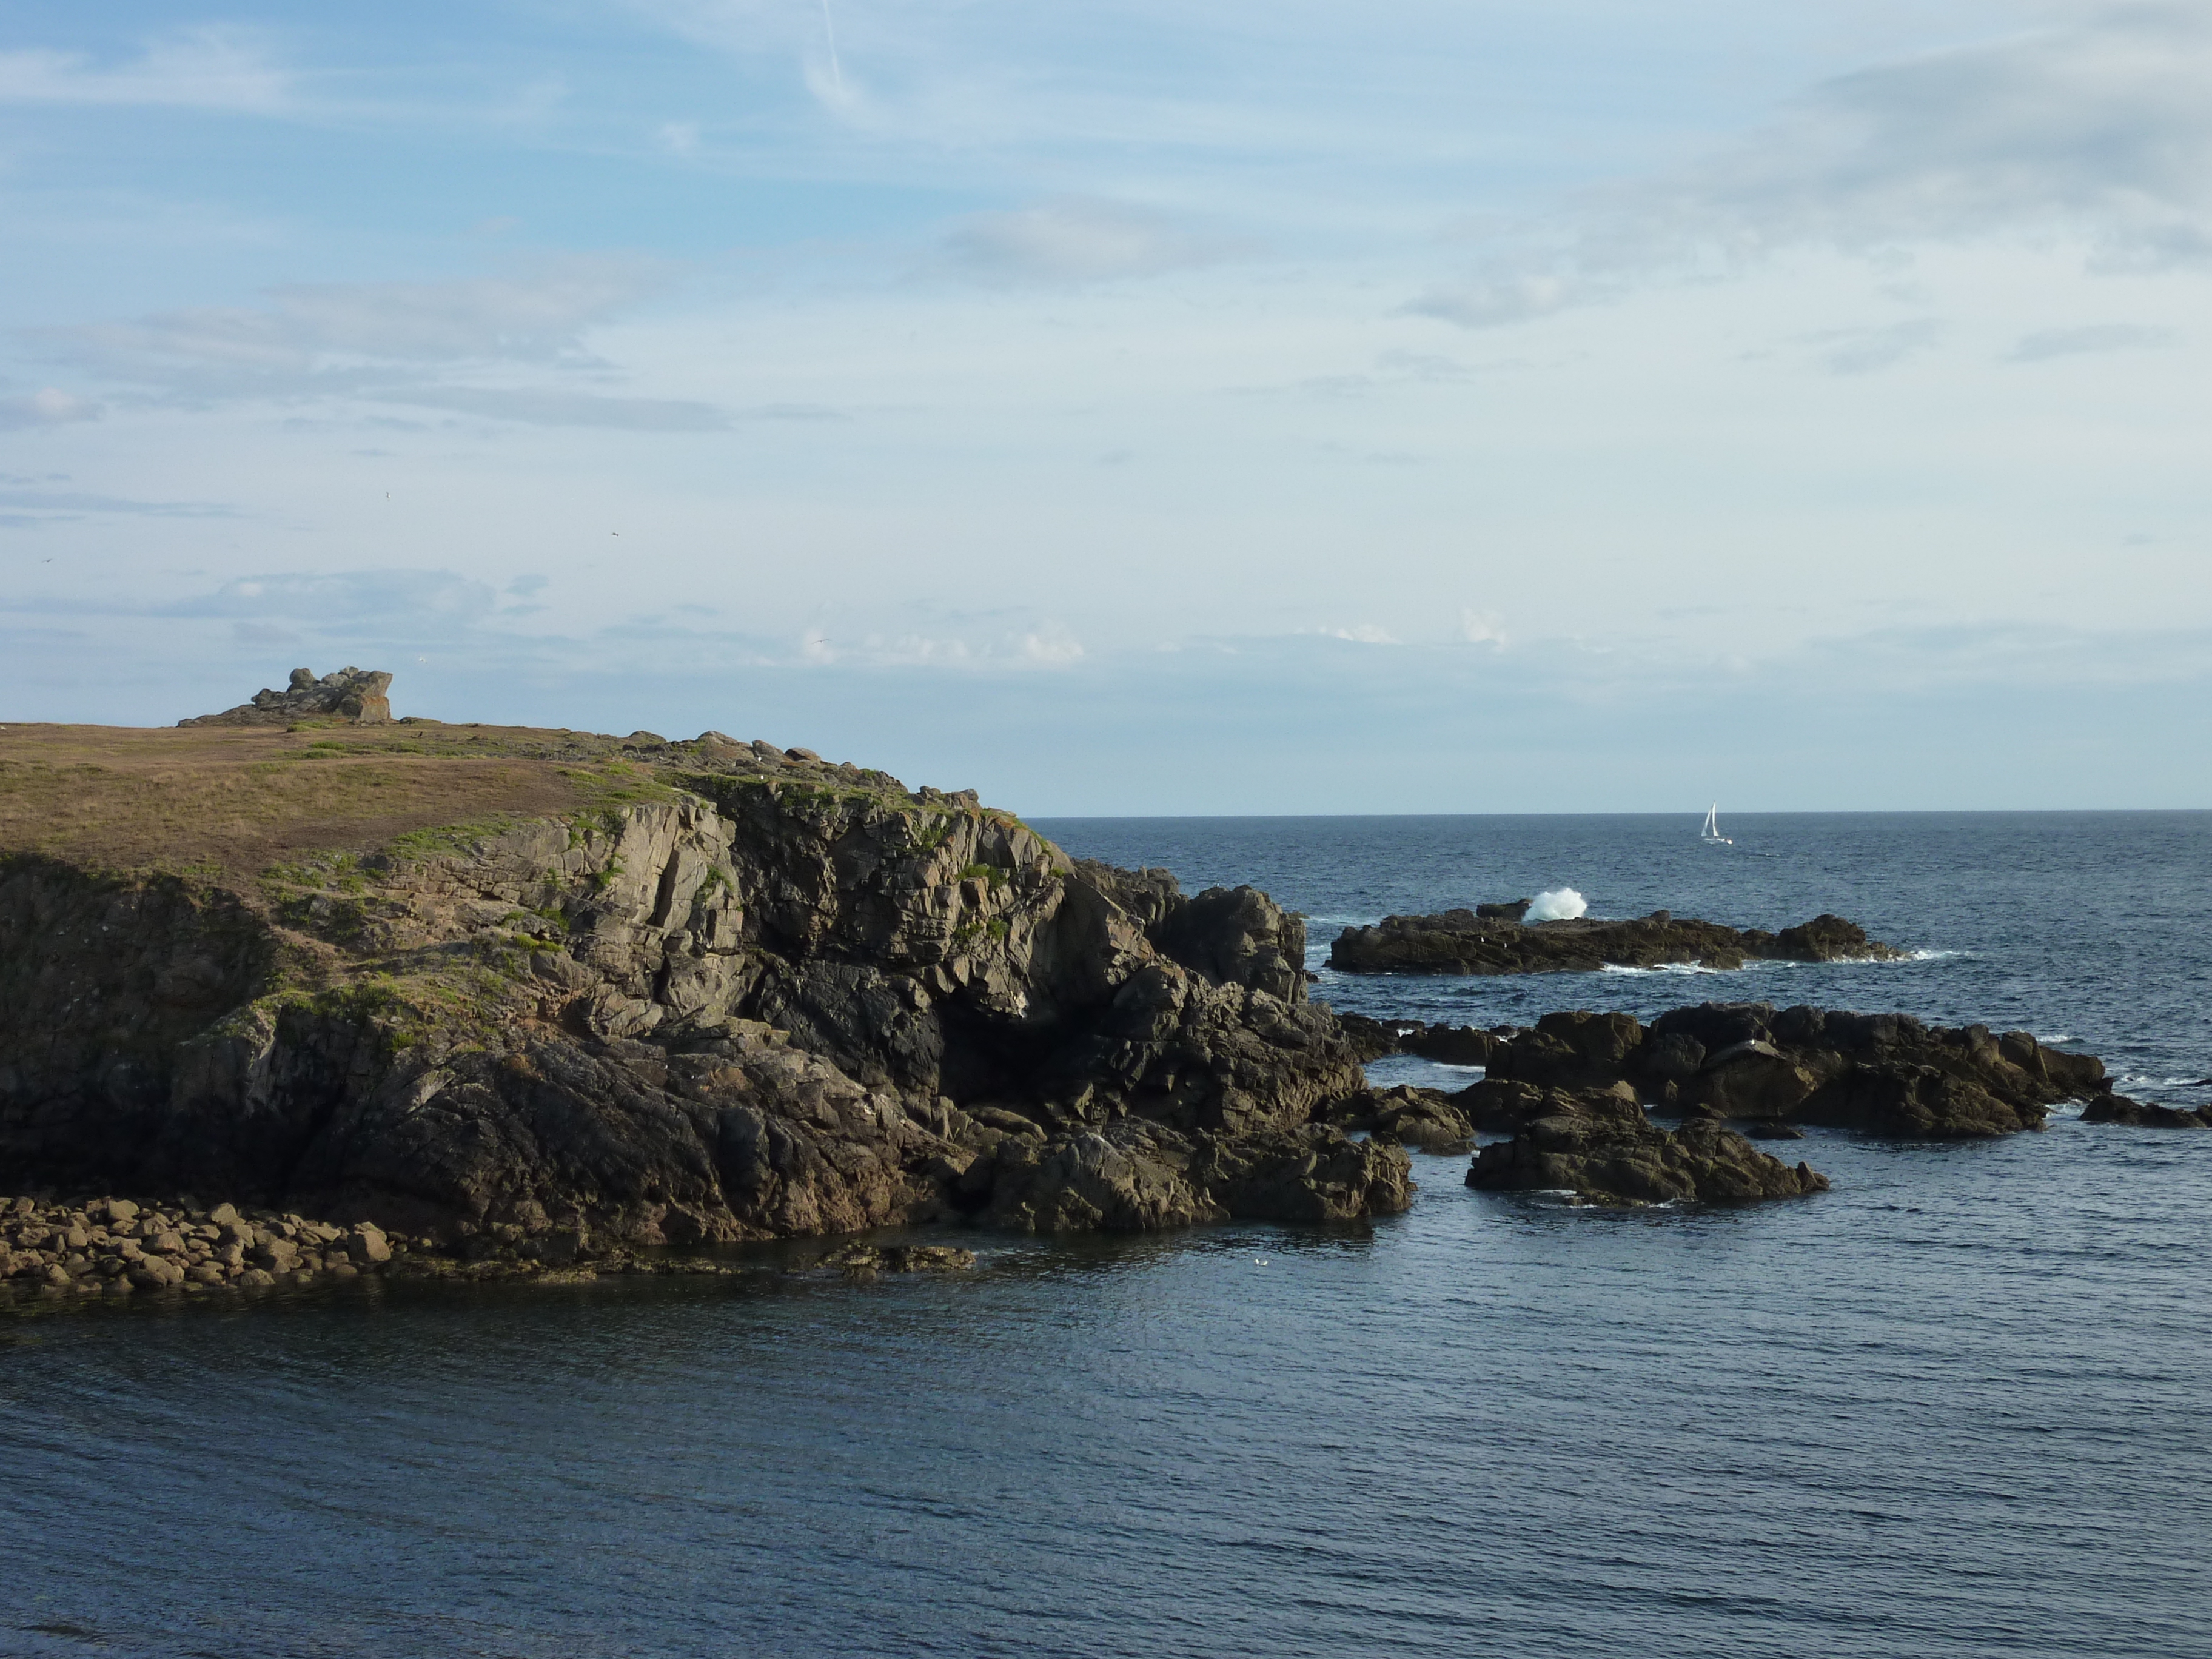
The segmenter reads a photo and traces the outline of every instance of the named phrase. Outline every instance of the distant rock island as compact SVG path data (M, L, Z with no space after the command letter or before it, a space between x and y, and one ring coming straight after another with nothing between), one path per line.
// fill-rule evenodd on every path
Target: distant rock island
M1774 933L1692 919L1677 920L1664 909L1628 921L1581 919L1528 923L1522 920L1530 900L1424 915L1388 916L1378 925L1346 928L1331 946L1329 964L1339 971L1360 974L1500 975L1597 970L1606 967L1650 968L1675 964L1735 969L1753 960L1817 962L1903 960L1909 953L1870 939L1857 925L1830 914Z

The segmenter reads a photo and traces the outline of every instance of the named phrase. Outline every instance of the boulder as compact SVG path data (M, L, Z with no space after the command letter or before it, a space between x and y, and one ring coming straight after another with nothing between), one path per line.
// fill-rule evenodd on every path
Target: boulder
M1686 1201L1734 1204L1826 1191L1829 1182L1803 1163L1789 1166L1715 1122L1690 1121L1672 1132L1651 1125L1640 1107L1614 1093L1586 1092L1547 1102L1552 1109L1524 1124L1510 1139L1486 1145L1475 1154L1467 1178L1468 1186L1489 1190L1565 1191L1586 1203L1621 1206Z
M1388 1144L1407 1145L1432 1154L1458 1153L1471 1150L1475 1127L1450 1097L1441 1091L1408 1085L1379 1090L1370 1089L1329 1105L1327 1121L1345 1128L1366 1131L1376 1140Z

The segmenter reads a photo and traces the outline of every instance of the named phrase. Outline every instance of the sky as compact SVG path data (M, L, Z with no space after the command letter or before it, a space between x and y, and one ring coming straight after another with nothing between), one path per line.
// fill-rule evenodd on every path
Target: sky
M157 725L236 703L296 666L390 668L400 714L794 744L1043 815L2212 806L2212 4L1685 0L510 0L362 7L0 4L0 720Z

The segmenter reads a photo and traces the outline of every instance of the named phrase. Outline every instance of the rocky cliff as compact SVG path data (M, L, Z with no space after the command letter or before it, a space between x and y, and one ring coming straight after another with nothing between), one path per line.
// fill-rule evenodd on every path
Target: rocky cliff
M1303 926L1250 888L1184 896L1167 877L1075 864L1007 813L811 756L709 735L678 745L642 732L621 745L634 786L576 811L412 830L374 846L320 848L243 880L109 870L51 849L0 858L0 1188L185 1192L448 1237L484 1232L680 1243L830 1232L960 1214L1014 1228L1154 1228L1238 1216L1343 1220L1405 1207L1407 1158L1316 1121L1363 1082L1358 1051L1328 1011L1305 1000ZM615 742L538 733L546 767Z

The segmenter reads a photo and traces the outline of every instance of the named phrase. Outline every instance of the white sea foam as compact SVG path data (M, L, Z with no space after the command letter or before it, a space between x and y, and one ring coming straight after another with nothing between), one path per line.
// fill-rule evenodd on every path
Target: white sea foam
M1600 970L1604 973L1638 975L1707 975L1729 971L1698 963L1668 963L1646 967L1630 966L1613 963L1604 963Z
M1584 916L1588 908L1587 901L1580 892L1569 886L1540 892L1536 896L1524 918L1528 922L1540 922L1577 919Z

